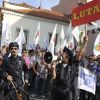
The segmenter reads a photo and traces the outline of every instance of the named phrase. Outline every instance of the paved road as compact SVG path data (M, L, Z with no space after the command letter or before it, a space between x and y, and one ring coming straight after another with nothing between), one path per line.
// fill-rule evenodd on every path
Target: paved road
M44 99L37 97L39 98L32 98L31 96L30 100L50 100L46 98Z

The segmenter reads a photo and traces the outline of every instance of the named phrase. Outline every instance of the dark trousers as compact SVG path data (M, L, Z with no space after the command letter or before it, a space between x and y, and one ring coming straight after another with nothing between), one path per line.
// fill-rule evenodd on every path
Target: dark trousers
M65 93L63 93L59 91L56 89L52 89L51 94L51 100L72 100L73 99L72 95L72 91L70 91L70 90Z
M39 81L39 88L40 92L39 90L40 95L45 95L45 90L46 82L46 78L40 78Z
M96 87L96 91L95 95L92 95L92 99L90 100L100 100L100 86L98 86Z
M31 68L29 71L29 81L30 85L29 88L29 92L30 90L32 94L33 93L35 89L35 79L36 75Z
M35 82L35 93L36 95L40 95L40 91L39 86L40 75L36 75Z
M89 92L84 90L80 90L80 96L79 100L97 100L95 99L94 98L94 94L93 94Z
M3 92L0 91L0 100L4 100L4 96Z
M80 90L79 99L80 100L87 100L85 99L86 95L86 91L84 90Z

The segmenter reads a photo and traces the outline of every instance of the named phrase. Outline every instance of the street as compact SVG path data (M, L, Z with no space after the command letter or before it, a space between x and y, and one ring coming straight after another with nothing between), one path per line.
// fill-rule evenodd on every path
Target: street
M50 100L45 98L46 99L43 99L38 97L36 98L37 97L34 98L30 97L30 100Z

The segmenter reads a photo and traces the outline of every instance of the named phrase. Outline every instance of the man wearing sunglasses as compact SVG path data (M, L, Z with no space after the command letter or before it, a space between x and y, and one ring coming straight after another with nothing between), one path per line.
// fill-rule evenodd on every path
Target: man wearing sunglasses
M15 85L15 86L19 88L23 88L23 82L28 82L28 73L26 67L27 69L26 64L23 58L19 56L18 55L19 46L17 42L12 42L9 44L9 48L11 55L12 56L8 57L8 62L7 60L8 64L8 68L6 69L7 73L7 80L12 81ZM23 76L22 72L24 72L24 79L23 81ZM16 96L13 96L13 100L16 100L15 97Z

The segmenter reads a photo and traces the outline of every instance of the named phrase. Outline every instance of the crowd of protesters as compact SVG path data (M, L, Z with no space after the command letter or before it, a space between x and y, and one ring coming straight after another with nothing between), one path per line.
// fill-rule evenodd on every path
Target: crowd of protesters
M22 69L22 78L24 86L23 87L25 92L32 97L39 97L43 99L47 98L53 100L100 100L100 58L100 54L99 56L89 55L85 55L85 52L87 44L87 37L84 39L82 47L74 49L76 50L74 51L70 50L67 48L65 48L55 54L59 57L57 57L57 60L53 60L50 64L47 64L44 60L44 55L47 51L47 49L40 49L42 48L38 45L33 49L29 50L23 49L22 52L22 57L25 62L24 69L23 71ZM16 81L13 77L13 74L11 74L12 70L11 69L9 74L9 70L4 67L8 67L7 64L8 66L7 62L3 62L8 60L12 54L18 49L18 46L15 44L10 44L8 48L8 46L3 46L1 50L0 57L0 89L1 93L0 95L4 93L5 91L3 88L3 83L5 83L1 81L5 81L5 77L8 79L6 80L14 81L12 80ZM95 95L91 93L84 90L80 90L77 88L78 76L78 68L80 65L88 69L97 75L96 87L96 91ZM65 76L61 76L64 74L63 70L65 69L58 67L61 66L62 62L63 62L63 66L67 67L66 75ZM21 82L22 81L18 80L17 81L20 81L19 83L17 82L18 87L21 83ZM11 58L11 62L12 62L14 58ZM63 73L60 77L60 72ZM62 89L63 87L65 85L64 89ZM13 100L18 100L14 98ZM68 61L68 62L65 61L69 60ZM64 83L66 82L67 84ZM67 89L66 87L67 85Z

